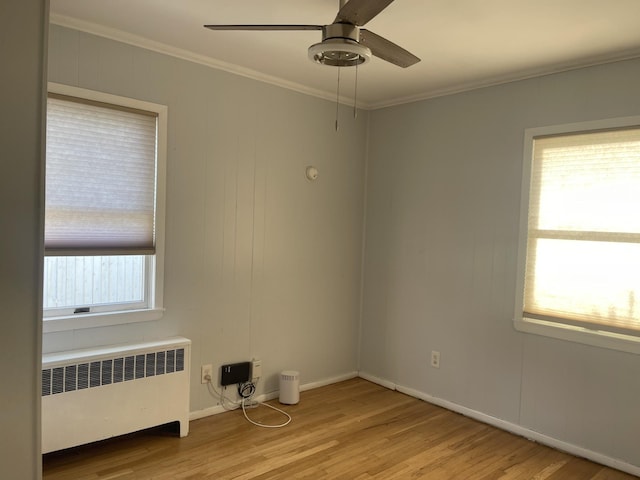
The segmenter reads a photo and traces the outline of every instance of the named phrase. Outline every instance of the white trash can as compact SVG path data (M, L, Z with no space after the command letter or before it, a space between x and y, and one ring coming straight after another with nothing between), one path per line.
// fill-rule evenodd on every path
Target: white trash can
M279 399L280 403L290 405L299 403L299 371L286 370L288 371L282 371L280 375L280 386Z

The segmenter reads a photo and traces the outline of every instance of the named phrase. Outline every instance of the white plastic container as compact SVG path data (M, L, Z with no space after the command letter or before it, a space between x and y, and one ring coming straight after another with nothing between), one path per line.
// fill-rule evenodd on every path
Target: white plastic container
M299 403L299 371L288 370L286 371L282 371L280 375L280 384L279 399L280 403L290 405Z

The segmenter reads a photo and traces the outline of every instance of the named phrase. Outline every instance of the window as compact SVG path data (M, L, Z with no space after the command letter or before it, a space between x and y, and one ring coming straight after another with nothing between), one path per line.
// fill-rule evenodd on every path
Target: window
M44 332L147 320L160 318L162 310L162 288L166 119L167 108L163 106L62 85L50 84L47 105L47 140L45 186L45 251L43 291Z
M527 130L526 135L519 275L518 297L515 325L520 330L601 346L640 353L640 210L640 117Z

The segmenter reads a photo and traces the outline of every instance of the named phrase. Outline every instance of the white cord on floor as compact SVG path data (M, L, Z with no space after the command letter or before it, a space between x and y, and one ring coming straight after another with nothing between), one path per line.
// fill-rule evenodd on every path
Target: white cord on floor
M207 378L207 386L209 393L213 396L212 390L219 398L220 405L226 410L234 410L242 408L244 416L248 421L254 425L265 428L280 428L286 426L292 421L292 417L286 412L271 405L251 399L256 390L257 380L252 393L247 397L242 397L242 401L238 402L228 399L223 392L218 392L214 386L210 378ZM257 422L249 418L246 412L247 408L256 408L261 405L262 405L272 409L284 415L287 419L284 423L275 425L268 425ZM233 407L228 407L225 403L225 401L231 403ZM247 401L252 401L248 405Z
M289 424L292 420L291 416L286 412L271 405L264 403L260 402L256 402L257 405L262 405L270 408L282 414L288 418L284 423L275 425L270 425L264 424L254 421L247 416L245 404L245 400L243 397L242 403L242 407L245 418L251 423L257 426L265 428L280 428L285 426Z

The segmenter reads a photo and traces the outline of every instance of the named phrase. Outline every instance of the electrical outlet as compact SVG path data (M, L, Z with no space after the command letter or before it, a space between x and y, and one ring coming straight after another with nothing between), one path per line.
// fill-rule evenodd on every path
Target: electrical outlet
M440 352L438 351L431 351L431 366L435 368L440 368Z
M213 369L211 364L206 364L208 365L202 365L201 368L201 384L205 384L212 380L212 373Z

